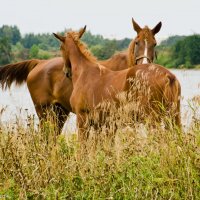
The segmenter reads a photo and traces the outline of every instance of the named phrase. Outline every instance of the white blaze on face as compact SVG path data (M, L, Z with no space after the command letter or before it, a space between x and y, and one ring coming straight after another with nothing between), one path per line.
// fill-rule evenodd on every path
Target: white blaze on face
M148 50L147 41L145 38L144 42L145 40L145 44L144 55L145 57L143 59L142 64L147 64L148 62L147 58L148 54Z

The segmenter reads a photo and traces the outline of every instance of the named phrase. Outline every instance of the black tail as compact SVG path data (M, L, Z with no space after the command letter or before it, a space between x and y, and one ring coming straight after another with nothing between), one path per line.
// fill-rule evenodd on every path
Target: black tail
M14 63L15 64L10 64L0 67L0 86L2 86L2 89L10 88L11 85L14 81L16 84L17 85L21 85L25 80L26 82L27 77L29 73L41 60L33 59L32 60L28 60L20 62Z

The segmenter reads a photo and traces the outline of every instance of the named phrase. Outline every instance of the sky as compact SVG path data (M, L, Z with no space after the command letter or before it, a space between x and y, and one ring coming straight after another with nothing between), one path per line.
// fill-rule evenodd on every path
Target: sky
M157 36L161 38L176 35L190 35L196 33L200 34L200 0L122 0L0 0L0 27L3 25L16 25L22 34L29 33L45 33L58 32L70 28L77 30L87 24L87 30L90 30L94 34L102 34L104 37L121 39L126 37L130 38L135 37L136 33L133 31L131 19L133 17L136 22L143 28L146 24L152 29L158 22L162 21L162 27Z

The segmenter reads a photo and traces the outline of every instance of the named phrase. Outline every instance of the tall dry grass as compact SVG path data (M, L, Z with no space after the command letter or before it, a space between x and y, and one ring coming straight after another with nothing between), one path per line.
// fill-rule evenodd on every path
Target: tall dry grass
M121 100L121 106L114 107L114 104L106 104L104 112L107 115L99 115L95 112L89 117L88 122L90 125L87 130L88 138L86 142L84 151L80 153L80 145L77 141L76 134L69 136L62 135L56 136L56 128L51 119L44 123L42 128L35 128L34 120L29 116L26 126L18 122L13 129L12 126L7 127L2 123L0 130L0 198L15 199L178 199L200 199L200 121L194 117L193 122L184 133L177 128L169 125L167 131L162 124L157 124L151 127L151 120L147 116L143 124L133 117L131 109L133 105L129 102L124 104L122 95ZM98 120L104 121L103 125L99 126ZM173 122L169 117L168 122Z

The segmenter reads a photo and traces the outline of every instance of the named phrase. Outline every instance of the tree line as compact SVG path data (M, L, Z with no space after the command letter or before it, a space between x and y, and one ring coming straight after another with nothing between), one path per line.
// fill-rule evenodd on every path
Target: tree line
M25 34L23 37L18 27L14 26L3 25L0 29L0 66L9 63L33 58L44 59L48 59L60 55L59 48L59 43L54 37L51 33L35 34L31 33ZM190 36L172 36L161 42L161 44L157 47L158 57L156 63L163 65L167 67L180 68L191 68L200 65L200 35L195 34ZM84 35L82 39L88 46L91 51L97 58L102 60L111 57L115 52L125 50L128 46L131 40L130 38L125 38L121 40L111 39L107 39L100 35L94 35L88 30ZM68 30L65 30L59 34L63 34Z
M0 65L27 59L36 58L42 59L46 59L60 55L59 46L59 42L55 38L52 33L37 34L29 33L22 36L17 26L13 26L3 25L0 29ZM112 56L116 51L120 51L128 47L129 43L130 43L131 39L126 38L121 40L110 39L106 39L100 35L94 35L88 30L84 35L82 39L88 46L94 55L99 59L106 59ZM64 35L67 30L62 31L64 32L59 33Z
M166 67L171 68L192 68L197 67L195 68L200 68L200 35L198 34L192 34L194 35L186 36L172 36L170 37L166 40L162 42L161 43L157 48L158 54L158 58L156 62Z

